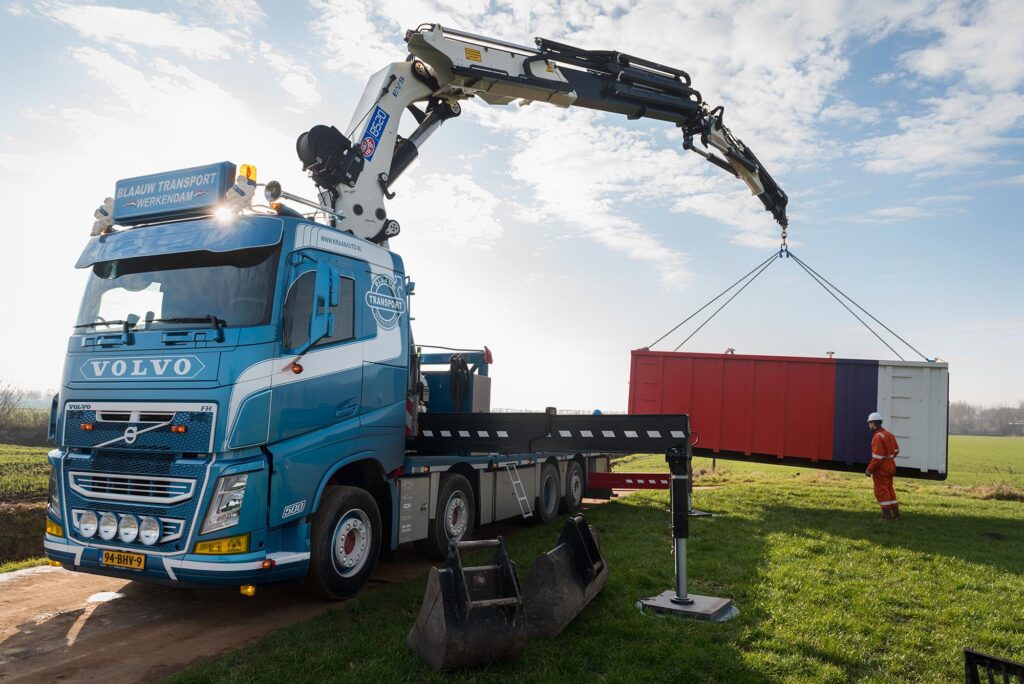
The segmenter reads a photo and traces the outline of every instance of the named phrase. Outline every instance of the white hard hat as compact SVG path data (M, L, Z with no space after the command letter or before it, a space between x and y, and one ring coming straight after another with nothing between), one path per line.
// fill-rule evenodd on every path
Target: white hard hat
M867 422L882 422L883 418L881 414L877 412L873 412L868 415Z

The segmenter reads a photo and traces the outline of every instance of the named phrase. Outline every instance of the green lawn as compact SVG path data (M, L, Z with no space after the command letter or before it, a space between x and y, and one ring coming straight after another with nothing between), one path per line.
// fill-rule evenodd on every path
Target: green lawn
M448 677L436 676L405 648L404 637L418 613L425 581L419 580L367 592L314 619L274 633L248 647L181 673L174 681L309 680L319 678L346 681L516 680L697 681L741 682L962 681L962 650L965 646L1024 661L1024 502L985 499L981 486L998 483L1024 489L1024 439L951 438L951 478L945 482L897 480L905 518L893 523L878 520L869 481L861 475L719 462L720 471L697 482L721 486L695 494L696 505L719 513L718 518L693 520L689 564L692 592L733 597L741 616L725 624L703 624L640 614L634 607L637 598L669 588L673 578L665 492L639 493L590 510L587 517L600 531L611 573L606 588L558 639L531 641L522 660ZM509 540L509 550L523 574L536 554L555 545L560 526L526 527ZM664 468L662 458L635 459L624 469Z
M46 456L48 449L41 447L30 447L11 445L0 445L0 502L22 501L46 498L49 468Z
M42 542L44 529L44 512L49 473L49 466L46 458L47 448L6 445L0 445L0 573L44 563Z

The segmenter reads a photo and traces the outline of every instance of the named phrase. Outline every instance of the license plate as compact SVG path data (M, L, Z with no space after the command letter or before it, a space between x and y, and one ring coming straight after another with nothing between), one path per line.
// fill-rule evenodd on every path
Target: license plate
M131 570L145 570L146 555L137 554L106 550L101 551L101 564Z

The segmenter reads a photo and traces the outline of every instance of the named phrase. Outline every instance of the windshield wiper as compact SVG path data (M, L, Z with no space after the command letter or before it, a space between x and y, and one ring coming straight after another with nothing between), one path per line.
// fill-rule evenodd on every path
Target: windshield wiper
M227 322L211 314L200 317L175 317L146 319L146 323L158 322L173 323L210 323L215 328L222 328L227 326Z
M130 329L136 327L138 320L133 320L129 321L123 320L101 321L99 320L87 323L73 325L74 329L91 327L99 325L122 326L125 332Z
M104 321L100 320L81 324L77 324L73 327L76 329L92 327L99 325L121 326L119 339L112 334L99 334L94 338L86 338L83 342L84 345L87 340L92 340L92 344L108 345L118 343L126 345L132 345L132 337L128 332L137 325L138 320L138 316L130 315L128 320L122 320Z
M145 321L147 325L151 323L158 322L177 324L202 323L209 323L216 332L216 341L220 342L223 341L223 328L227 326L227 322L211 314L200 317L173 317L149 319Z

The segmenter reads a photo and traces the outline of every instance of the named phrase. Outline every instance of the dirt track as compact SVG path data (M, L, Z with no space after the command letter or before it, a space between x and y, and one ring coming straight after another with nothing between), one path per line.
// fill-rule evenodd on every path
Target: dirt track
M237 588L182 590L42 566L0 575L0 682L80 681L119 682L150 681L175 673L191 664L238 647L273 630L329 610L334 605L310 598L298 584L263 588L254 599L240 597ZM403 549L397 561L380 563L370 586L410 579L426 572L431 563Z

